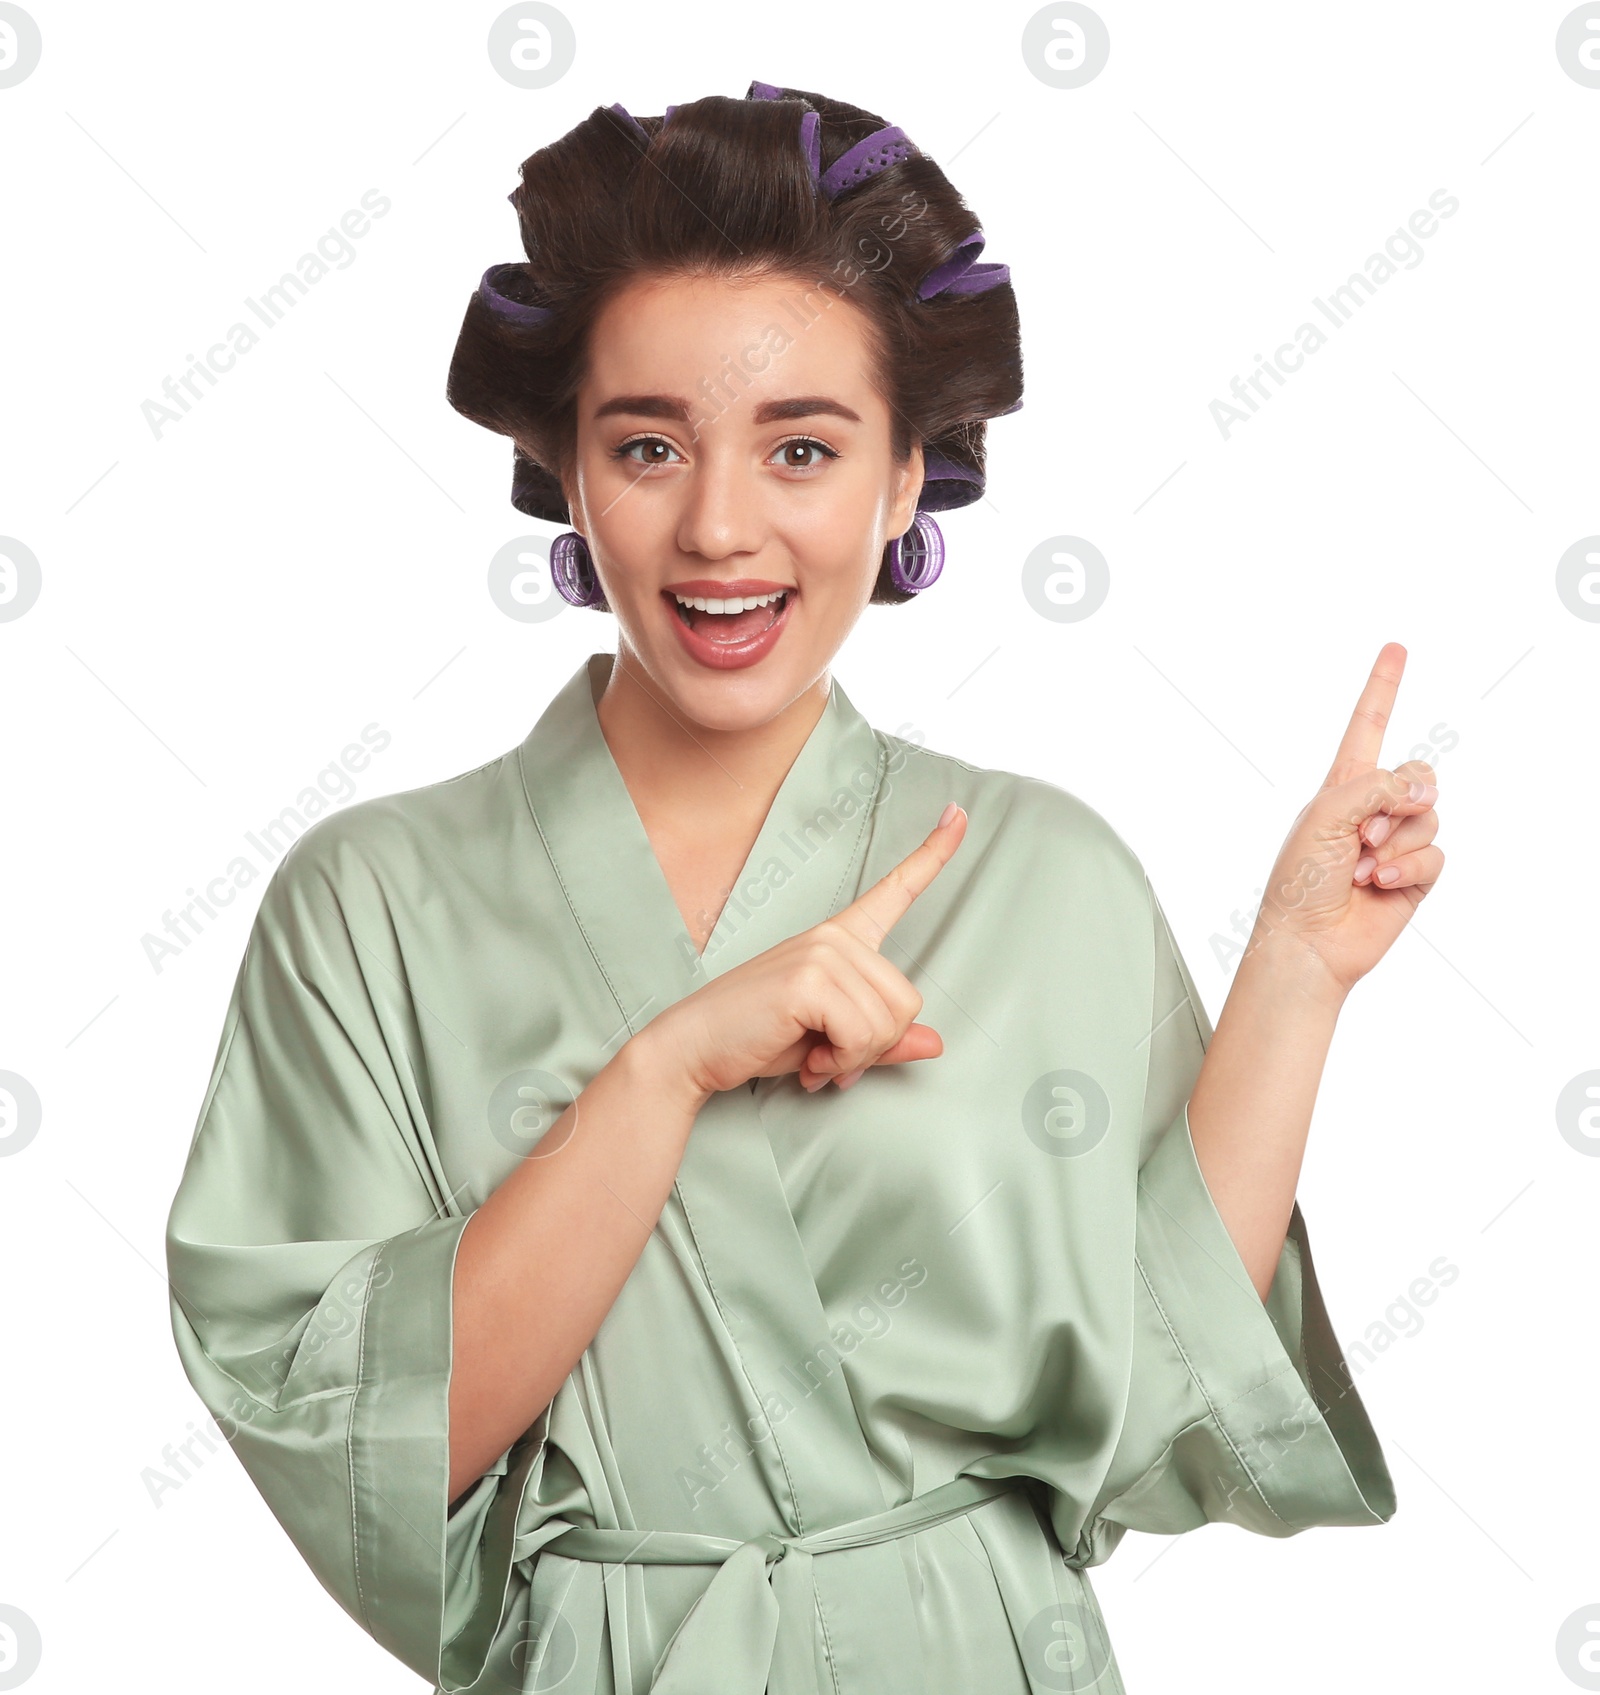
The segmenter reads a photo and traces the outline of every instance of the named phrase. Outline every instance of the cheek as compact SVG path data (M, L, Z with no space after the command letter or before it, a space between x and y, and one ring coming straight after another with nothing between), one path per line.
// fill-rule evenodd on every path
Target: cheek
M783 544L794 560L802 588L810 593L812 611L821 612L823 604L838 608L840 616L852 615L869 599L882 563L884 514L878 489L830 489L828 498L806 503L804 510L791 510L784 518L781 532Z
M634 556L657 551L660 537L675 524L676 503L664 480L660 483L639 476L637 471L602 450L594 454L582 466L580 486L593 537L612 556L624 562Z
M840 565L855 564L877 553L875 543L886 518L881 483L857 472L832 478L826 488L817 490L813 499L791 504L780 521L794 544L803 545Z
M809 613L827 625L846 624L856 617L869 600L879 574L882 552L871 547L871 536L864 526L857 526L830 543L818 542L815 546L798 545L791 537L790 546Z

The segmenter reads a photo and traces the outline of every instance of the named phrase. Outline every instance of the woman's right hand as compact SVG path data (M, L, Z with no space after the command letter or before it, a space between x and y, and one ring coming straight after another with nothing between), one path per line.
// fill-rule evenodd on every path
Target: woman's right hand
M752 1079L798 1072L802 1086L814 1092L832 1078L847 1088L868 1066L937 1057L944 1047L936 1031L914 1021L924 1001L902 972L878 952L883 939L952 856L964 837L967 815L958 807L948 822L937 826L919 847L841 912L732 968L661 1013L631 1040L649 1049L656 1074L670 1087L684 1090L696 1112L712 1094L738 1087Z

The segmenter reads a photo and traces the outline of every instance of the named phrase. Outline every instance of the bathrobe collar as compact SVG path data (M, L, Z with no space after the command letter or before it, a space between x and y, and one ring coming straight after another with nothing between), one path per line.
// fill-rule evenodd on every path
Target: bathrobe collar
M730 969L832 915L855 898L883 779L887 749L833 678L826 707L783 781L702 955L694 947L633 801L601 730L596 705L611 672L614 654L594 653L581 664L547 707L517 751L528 804L564 892L601 973L611 986L629 1030L636 1031L667 1006Z

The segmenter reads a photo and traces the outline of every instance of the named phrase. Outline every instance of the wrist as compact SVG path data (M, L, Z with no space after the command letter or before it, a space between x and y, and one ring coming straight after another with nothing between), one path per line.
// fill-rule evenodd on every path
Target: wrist
M1303 935L1291 930L1257 930L1251 937L1235 973L1236 985L1242 976L1265 987L1272 994L1286 996L1336 1017L1349 993L1349 986L1341 982L1318 950Z
M630 1037L609 1063L628 1076L634 1088L647 1099L692 1121L710 1098L710 1092L698 1087L687 1073L676 1050L658 1018Z

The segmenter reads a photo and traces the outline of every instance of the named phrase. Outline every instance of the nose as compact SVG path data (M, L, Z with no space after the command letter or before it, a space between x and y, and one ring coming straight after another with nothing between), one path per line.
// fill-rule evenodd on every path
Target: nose
M765 536L765 521L759 469L748 464L739 454L703 439L697 461L682 484L684 491L676 541L683 552L714 560L759 551Z

